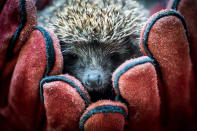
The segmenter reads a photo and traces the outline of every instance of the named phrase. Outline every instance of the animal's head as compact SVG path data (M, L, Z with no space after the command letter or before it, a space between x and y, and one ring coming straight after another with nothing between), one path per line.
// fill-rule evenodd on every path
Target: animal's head
M67 72L77 77L83 84L88 90L98 90L102 89L106 87L110 84L111 80L111 75L116 68L123 62L133 56L139 55L139 51L138 47L135 46L128 42L120 44L106 43L101 43L96 41L92 41L94 42L88 43L68 44L61 42L62 47L62 51L64 56L64 72Z
M58 9L54 10L57 18L50 21L53 30L60 40L61 45L64 58L65 67L65 71L77 77L83 84L88 90L99 90L107 86L111 81L111 75L115 68L128 58L134 57L139 55L138 42L140 35L141 29L146 19L145 14L141 6L137 3L133 1L112 0L82 0L84 1L76 0L68 0L66 3L61 5Z

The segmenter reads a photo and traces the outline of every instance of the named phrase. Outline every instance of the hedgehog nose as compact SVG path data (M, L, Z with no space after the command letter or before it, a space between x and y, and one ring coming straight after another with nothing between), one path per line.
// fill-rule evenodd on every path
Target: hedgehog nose
M92 88L96 87L100 87L102 84L102 79L100 74L98 73L91 73L93 74L88 74L85 82L86 86L90 87L94 87Z

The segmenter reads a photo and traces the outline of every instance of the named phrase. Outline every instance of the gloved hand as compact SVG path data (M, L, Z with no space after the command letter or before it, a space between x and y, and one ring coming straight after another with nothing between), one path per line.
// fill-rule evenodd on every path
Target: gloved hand
M34 1L15 0L15 1L8 0L2 8L0 18L0 36L0 54L1 59L0 66L0 127L4 130L64 130L159 130L188 129L188 127L193 126L193 113L196 106L194 100L196 92L194 80L195 80L191 58L195 58L193 54L190 56L189 40L187 27L183 18L178 12L171 10L161 11L150 18L141 35L141 48L145 56L127 61L120 66L113 74L113 86L116 93L116 100L102 100L91 104L88 94L78 80L71 76L67 75L61 75L63 66L63 60L58 41L54 34L40 27L36 27L36 12L34 6ZM11 20L16 17L16 20Z
M168 130L189 129L194 118L194 106L190 103L192 102L191 95L197 92L191 92L194 86L195 88L192 63L190 54L188 30L183 16L173 10L165 10L157 13L149 19L141 35L141 47L143 54L149 56L148 58L139 58L126 62L117 69L113 76L114 85L117 95L116 101L122 99L128 103L129 118L128 122L129 130Z

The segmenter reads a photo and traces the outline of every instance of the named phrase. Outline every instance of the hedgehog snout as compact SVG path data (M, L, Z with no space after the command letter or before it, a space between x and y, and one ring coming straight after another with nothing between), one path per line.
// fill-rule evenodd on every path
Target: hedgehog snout
M85 77L84 82L85 82L85 86L89 87L90 88L96 88L101 87L103 83L103 79L101 73L97 72L88 72Z

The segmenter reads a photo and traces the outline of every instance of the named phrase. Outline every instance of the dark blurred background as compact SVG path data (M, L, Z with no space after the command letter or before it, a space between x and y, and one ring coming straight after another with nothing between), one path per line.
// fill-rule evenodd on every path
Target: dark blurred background
M146 8L150 8L156 4L159 3L165 3L165 0L135 0L138 1L143 4Z
M150 9L150 15L151 15L156 12L160 10L165 8L168 0L135 0L137 1L144 5L144 7L148 9L149 11ZM37 0L37 1L36 5L38 10L41 10L51 3L52 0Z

